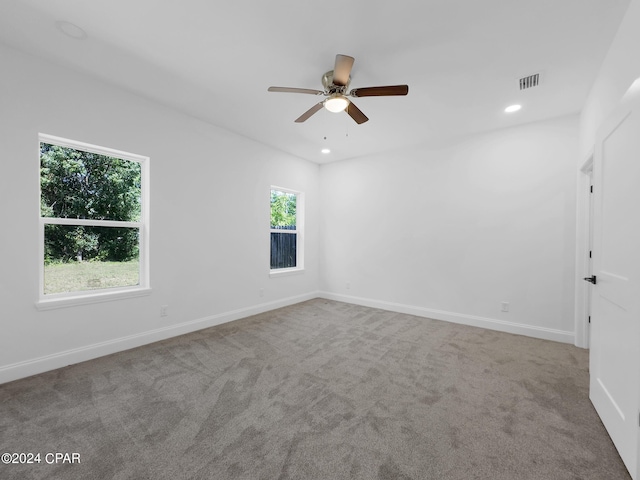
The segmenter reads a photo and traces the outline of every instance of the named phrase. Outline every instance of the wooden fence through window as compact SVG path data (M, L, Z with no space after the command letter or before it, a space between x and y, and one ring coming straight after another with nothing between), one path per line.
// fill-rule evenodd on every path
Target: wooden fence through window
M297 247L297 233L285 233L271 232L271 254L270 269L291 268L296 267ZM283 227L271 227L272 229L285 230L295 230L296 226L287 226Z

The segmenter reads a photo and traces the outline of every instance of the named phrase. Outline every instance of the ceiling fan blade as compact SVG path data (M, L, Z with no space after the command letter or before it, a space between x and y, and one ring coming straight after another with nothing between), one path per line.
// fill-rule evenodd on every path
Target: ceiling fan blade
M408 95L408 85L395 85L393 86L385 86L369 87L354 89L350 91L349 95L355 97L380 96L391 96Z
M295 120L296 123L301 123L305 121L310 117L321 109L323 108L323 103L325 102L319 102L319 103L315 105L308 110Z
M338 86L344 86L348 83L352 67L354 62L354 58L346 55L337 54L336 56L333 77L333 83Z
M323 91L311 89L296 88L288 87L275 87L273 86L268 88L269 93L270 92L296 93L308 94L319 95L323 95L324 93Z
M356 123L361 124L368 121L368 117L357 107L351 102L350 102L346 109L346 111Z

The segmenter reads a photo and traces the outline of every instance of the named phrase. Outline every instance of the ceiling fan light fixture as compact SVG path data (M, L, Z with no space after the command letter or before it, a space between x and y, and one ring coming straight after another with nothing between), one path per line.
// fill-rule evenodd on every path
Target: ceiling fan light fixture
M347 107L350 101L346 97L338 93L333 93L330 97L326 99L324 103L324 107L331 112L337 113L344 111Z

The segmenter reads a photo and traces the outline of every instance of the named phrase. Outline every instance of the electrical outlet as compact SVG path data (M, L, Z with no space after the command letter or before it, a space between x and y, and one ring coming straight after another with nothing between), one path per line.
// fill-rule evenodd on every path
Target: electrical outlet
M504 312L508 312L509 310L509 302L504 301L502 302L501 303L501 311Z
M260 288L259 291L259 295L260 297L264 297L264 288Z
M351 286L350 282L346 282L346 289L349 290Z
M160 308L160 316L163 317L168 316L168 305L161 305Z

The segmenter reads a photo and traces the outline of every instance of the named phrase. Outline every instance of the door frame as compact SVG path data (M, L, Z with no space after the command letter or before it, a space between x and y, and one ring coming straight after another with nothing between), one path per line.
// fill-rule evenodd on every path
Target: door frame
M589 283L581 280L590 275L589 251L591 247L591 208L590 189L592 178L594 155L594 146L578 171L576 242L576 264L574 335L574 346L581 348L589 349L589 325L588 321L590 296Z

